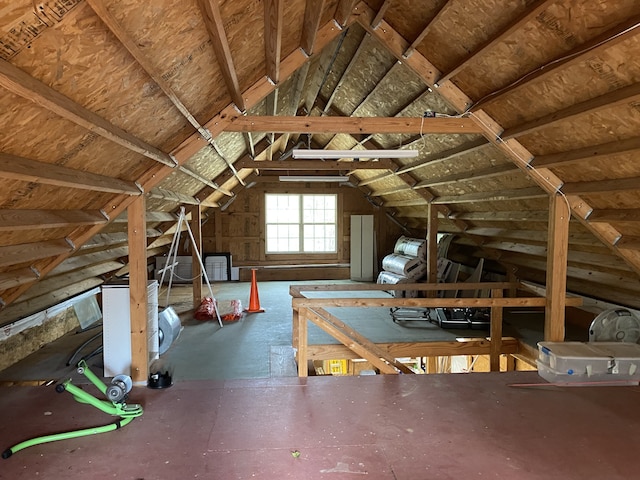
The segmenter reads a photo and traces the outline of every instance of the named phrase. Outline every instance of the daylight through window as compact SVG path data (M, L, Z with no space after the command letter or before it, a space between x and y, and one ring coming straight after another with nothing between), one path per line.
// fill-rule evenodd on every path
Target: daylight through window
M306 195L286 194L267 194L265 204L266 216L266 253L336 253L336 195L322 195L310 194Z

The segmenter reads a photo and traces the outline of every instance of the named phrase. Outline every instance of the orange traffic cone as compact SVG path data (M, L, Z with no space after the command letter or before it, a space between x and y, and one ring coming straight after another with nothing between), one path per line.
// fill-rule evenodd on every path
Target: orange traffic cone
M255 267L252 271L252 279L251 284L250 297L249 308L244 310L245 312L252 313L261 313L266 311L260 307L260 303L259 298L256 277L256 271Z

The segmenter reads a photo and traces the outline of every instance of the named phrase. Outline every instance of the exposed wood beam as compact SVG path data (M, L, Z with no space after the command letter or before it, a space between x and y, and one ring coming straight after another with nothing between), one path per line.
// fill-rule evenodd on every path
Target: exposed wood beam
M371 197L377 197L391 195L409 190L413 188L405 183L401 185L381 190L373 191L367 196Z
M403 55L407 59L423 41L433 26L437 21L446 11L450 7L452 3L450 0L446 0L438 10L431 20L427 24L416 38L411 44L405 51Z
M351 15L357 1L358 0L339 0L334 17L337 23L342 27L346 25Z
M221 15L218 0L198 0L198 4L201 10L203 19L213 46L225 83L227 89L235 106L241 111L245 111L247 107L241 91L229 45Z
M107 219L100 211L80 210L16 210L0 209L0 232L6 231L59 228L64 227L83 225L90 225L107 224Z
M393 0L384 0L383 4L380 7L370 25L374 29L378 27L382 21L386 12L391 5L392 1Z
M404 207L421 206L425 206L429 203L428 200L421 198L417 198L415 199L407 200L389 201L384 203L384 207Z
M208 144L199 133L193 133L172 152L180 166L186 162ZM155 165L145 171L138 181L145 191L152 189L173 172L173 168L163 165ZM251 108L259 103L276 86L263 77L243 93L247 100L247 108ZM203 125L211 132L213 137L219 135L230 121L231 116L237 112L236 104L230 104ZM281 62L281 80L288 78L309 61L309 57L303 54L301 50L295 50ZM316 42L317 50L321 50L343 32L331 20L320 28ZM132 197L128 195L119 195L104 206L114 217L123 212L132 201ZM77 245L82 245L97 233L103 227L97 226L93 227L76 229L69 237ZM62 254L55 257L37 262L36 266L43 276L56 267L67 258L69 254ZM6 304L12 302L30 287L28 283L4 292L2 296Z
M496 102L508 95L529 85L534 82L547 78L561 70L580 63L586 59L591 58L621 42L625 41L637 34L640 27L640 15L636 15L565 53L545 65L538 67L524 75L518 80L501 89L486 96L474 104L473 108L477 109L479 105Z
M145 214L146 206L146 198L142 196L137 198L129 206L127 210L128 221L128 237L130 278L129 282L131 347L131 379L135 382L147 381L149 373L148 322L147 262L146 249L147 251Z
M173 167L177 164L170 155L112 124L108 121L65 96L4 60L0 59L0 85L12 93L24 98L43 107L48 110L125 148L143 155L164 165Z
M107 249L101 251L72 256L68 260L51 271L50 275L58 275L75 270L87 268L85 267L103 262L114 261L126 257L128 254L128 246L125 245Z
M2 291L22 285L34 282L38 278L35 272L28 268L23 268L21 269L0 273L0 291Z
M148 211L146 214L146 223L155 223L171 221L176 221L177 219L176 215L170 212ZM112 223L128 223L128 216L126 213L119 216L112 221Z
M193 308L195 309L199 307L202 301L203 297L202 278L203 274L201 262L203 261L202 226L202 210L199 205L191 206L191 220L190 222L192 234L195 245L191 244L192 258L192 286Z
M323 109L323 114L326 114L330 109L337 94L340 90L346 79L351 71L354 67L361 53L365 51L365 47L370 36L369 34L365 34L360 42L358 47L353 55L349 61L347 66L341 75L336 85L326 103Z
M4 267L12 265L26 263L41 259L55 256L64 253L70 253L73 249L69 243L63 239L58 240L53 240L15 245L4 246L0 247L0 267Z
M640 248L640 236L624 235L614 244L619 248L630 249L636 250Z
M272 116L277 116L278 102L278 94L279 90L277 88L268 95L265 100L266 110L267 115ZM268 132L269 140L270 145L267 148L267 159L272 161L273 155L273 145L275 141L275 133L272 131Z
M449 204L466 203L488 201L505 201L522 200L536 198L544 198L548 194L536 186L532 187L489 192L476 192L468 194L436 197L433 201L434 204Z
M587 218L588 222L640 222L640 209L596 209L591 212Z
M463 155L469 154L485 148L491 145L485 138L481 137L478 139L466 142L460 145L441 152L433 153L402 166L398 171L398 173L404 173L426 166L431 166L437 163L448 161Z
M291 133L297 132L304 133L342 133L357 134L376 133L380 134L389 133L411 133L436 134L449 133L468 134L481 133L481 129L471 118L432 118L428 119L403 117L302 117L270 116L246 116L236 115L224 130L230 132L268 132Z
M279 82L279 75L282 38L283 22L284 0L264 0L265 16L265 31L264 35L266 67L267 75L276 86Z
M600 110L609 109L635 101L640 99L640 83L637 83L576 104L527 122L523 124L506 129L501 136L504 140L524 135L550 126L561 121L566 121L587 114L594 113Z
M306 0L303 27L301 41L301 47L307 55L311 55L314 51L315 42L322 13L324 10L326 0Z
M640 190L640 177L633 177L629 178L625 178L606 180L593 181L575 182L571 182L565 183L562 187L562 191L566 194L584 195L595 194L602 194L626 191Z
M322 53L319 60L312 71L310 80L307 84L304 106L307 115L310 114L322 88L331 70L340 51L348 30L344 30L338 39L331 55L329 56L327 51Z
M191 113L174 92L169 83L164 80L160 71L147 57L141 50L138 45L122 27L115 18L108 10L102 0L87 0L90 6L108 28L118 39L121 43L166 95L180 112L205 138L208 137L208 133L203 130L200 124Z
M147 194L149 198L164 200L187 205L200 205L204 207L215 207L219 206L216 202L208 201L201 201L194 197L177 192L167 190L163 188L156 187Z
M69 188L82 189L104 192L133 195L140 195L141 191L135 183L60 166L3 153L0 153L0 177L23 181Z
M557 194L550 196L549 206L548 249L546 263L546 300L544 334L545 341L564 341L565 329L566 285L568 258L569 220L571 216L570 206L563 196Z
M440 95L458 112L464 112L473 106L472 100L450 80L436 85L436 80L440 75L438 69L422 55L415 54L406 60L406 65L414 71L429 86L437 89ZM640 273L640 252L615 248L615 242L620 236L620 232L609 224L601 223L590 223L584 219L593 209L589 203L579 196L573 195L567 198L571 205L572 213L602 242L614 251L621 257L633 268L635 272ZM530 168L528 163L535 156L517 140L505 140L501 136L505 128L485 112L480 110L473 112L473 116L483 128L485 137L499 150L503 153L525 172ZM407 44L406 40L390 25L383 21L380 28L374 29L370 28L370 23L375 14L365 2L359 2L358 7L358 23L367 31L376 37L393 54L400 59ZM561 187L562 181L548 169L538 169L539 174L531 178L544 190L552 194Z
M194 171L192 169L185 166L180 166L179 169L180 172L185 174L214 189L215 190L219 191L225 195L231 196L231 193L227 190L221 187L217 184L211 181L205 177ZM232 170L235 171L235 168Z
M513 21L506 25L474 50L463 59L453 68L438 79L438 82L443 83L451 78L467 67L476 59L503 41L522 28L556 0L538 0L529 6Z
M635 137L624 140L614 141L602 144L590 146L574 150L544 155L537 156L529 163L536 168L543 167L550 168L559 167L576 162L601 160L621 154L633 153L640 150L640 137Z
M358 117L358 113L364 105L365 105L373 99L378 91L385 86L384 84L386 80L395 73L399 69L403 68L401 62L397 61L385 72L383 76L360 102L355 108L350 117Z
M427 180L420 181L413 187L414 189L430 187L437 185L442 185L451 183L470 182L474 182L507 174L516 173L520 171L512 163L508 163L477 170L473 170L449 175Z
M303 92L310 64L306 63L295 73L293 95L291 95L291 102L287 114L292 115L296 115L298 111L302 97ZM290 138L294 144L298 141L299 135L297 133L292 135L287 133L283 141L283 150L287 150Z
M478 222L530 222L534 221L548 223L548 211L533 211L521 210L519 211L499 211L479 212L457 213L453 214L450 218L455 218L467 221Z

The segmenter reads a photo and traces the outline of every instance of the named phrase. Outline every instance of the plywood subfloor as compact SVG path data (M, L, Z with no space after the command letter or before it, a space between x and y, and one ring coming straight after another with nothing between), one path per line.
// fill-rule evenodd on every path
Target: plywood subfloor
M345 479L358 478L394 480L492 478L510 479L628 479L637 476L640 418L637 409L640 387L561 388L557 387L513 387L513 383L543 382L534 372L513 372L501 374L464 374L405 376L322 377L182 382L162 391L135 387L130 400L144 404L145 414L123 429L105 434L39 445L23 450L0 462L0 477L15 480L40 478L205 479ZM89 406L76 404L67 393L57 394L52 387L4 387L0 393L0 436L4 448L32 436L109 422L107 417Z

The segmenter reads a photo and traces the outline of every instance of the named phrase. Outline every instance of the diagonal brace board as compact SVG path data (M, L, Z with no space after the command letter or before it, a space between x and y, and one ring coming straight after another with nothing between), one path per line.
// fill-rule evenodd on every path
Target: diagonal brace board
M408 367L397 361L386 352L378 347L372 342L358 333L339 319L324 309L320 308L315 310L307 309L307 318L323 330L331 335L357 354L369 361L383 373L390 374L397 374L397 370L409 374L413 373Z

